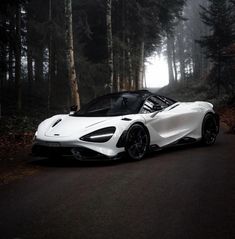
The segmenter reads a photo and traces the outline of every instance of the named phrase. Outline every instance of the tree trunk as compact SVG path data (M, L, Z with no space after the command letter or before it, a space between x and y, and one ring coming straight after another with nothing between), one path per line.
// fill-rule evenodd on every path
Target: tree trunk
M144 71L145 70L144 67L144 63L145 57L144 59L145 51L145 43L143 42L141 43L140 52L140 61L139 66L140 64L139 71L139 79L137 88L138 90L143 89L143 85Z
M172 41L168 35L167 38L167 57L168 65L169 79L169 83L170 85L174 84L174 79L173 68L173 64L172 49Z
M28 78L28 82L31 89L33 78L33 66L32 51L31 47L28 42L27 51L27 68Z
M109 84L111 94L113 92L114 84L114 72L113 55L113 47L112 30L112 0L106 0L106 5L107 9L106 10L106 21L107 35L107 39L108 57L109 77Z
M130 39L128 36L127 41L128 48L127 55L128 68L129 78L129 82L128 86L129 84L128 90L133 90L134 88L134 83L133 68L131 53L131 50Z
M44 56L42 55L44 55L43 50L43 46L39 46L36 52L35 57L35 80L38 86L42 86L41 85L43 81L43 60Z
M202 59L200 55L201 55L200 49L197 43L195 41L192 48L193 65L193 75L194 79L196 79L200 78L201 74L200 75L201 69L201 59Z
M121 60L120 58L121 48L122 47L118 46L114 55L114 66L115 64L114 73L114 80L115 86L114 90L118 92L120 91L120 68Z
M120 80L121 90L125 90L126 88L126 52L125 48L126 40L126 0L122 0L122 7L121 11L122 19L121 17L122 23L122 38L121 36L122 41L122 45L121 64L121 78Z
M52 24L52 0L49 0L49 9L48 13L49 29L49 40L48 47L49 63L48 80L48 87L47 103L47 107L48 113L49 113L51 105L51 93L52 75L52 28L51 30Z
M32 35L31 28L32 30L32 24L31 20L32 16L31 15L29 7L27 10L27 73L28 79L29 91L29 95L30 97L31 93L33 78L33 66L32 45L33 43L31 39Z
M7 54L5 46L1 46L0 53L0 84L0 105L1 105L5 97L5 92L7 79L6 75L7 77L7 65L6 60L7 60L6 58ZM1 109L0 111L0 119L1 117Z
M14 54L14 50L12 48L12 44L10 44L9 51L9 57L8 66L9 80L9 84L12 84L13 80L14 82L13 73L13 68Z
M178 30L179 30L177 37L178 39L178 50L179 54L180 68L180 80L184 82L185 82L185 55L184 51L185 49L184 32L184 22L181 22Z
M12 40L10 41L9 42L9 51L8 55L9 53L8 67L9 79L9 83L8 83L10 86L13 85L14 80L13 73L13 65L15 58L14 60L15 46L15 42L14 44ZM10 35L14 35L15 33L15 22L12 17L9 21L9 31Z
M31 105L30 106L31 102L32 88L33 78L33 61L32 50L31 31L31 23L32 25L30 18L29 11L28 9L27 16L27 68L28 86L28 102L30 107Z
M29 41L28 39L27 46L27 68L28 84L28 95L27 93L28 101L28 105L31 109L32 90L33 78L33 65L32 52L32 48L29 42Z
M176 61L175 45L174 39L173 37L172 42L172 52L173 60L174 74L174 83L177 83L178 79L178 71Z
M22 109L22 90L21 71L21 7L19 3L18 2L16 9L16 35L15 54L15 61L16 59L15 68L15 81L17 100L17 109L19 113Z
M67 57L68 77L70 85L71 93L71 103L78 106L79 109L80 107L80 98L78 90L78 81L76 73L75 65L74 52L73 35L72 16L72 0L65 0L65 16L66 22L65 20L66 37L66 41L67 51L66 49Z
M181 79L184 83L185 81L185 62L184 58L181 54L180 52L180 71Z
M7 77L7 54L6 47L4 46L2 46L0 50L0 76L2 84L3 85L5 86L6 85Z
M3 87L7 86L6 85L7 79L7 47L3 44L1 44L0 47L0 72L1 86L1 90L3 90ZM2 25L3 29L7 29L6 19L3 15L1 20L0 23ZM1 96L2 98L2 93Z

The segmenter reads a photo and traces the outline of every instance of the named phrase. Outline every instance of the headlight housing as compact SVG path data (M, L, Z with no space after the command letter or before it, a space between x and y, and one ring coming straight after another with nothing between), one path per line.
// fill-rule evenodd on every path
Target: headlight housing
M114 134L116 130L116 128L114 127L109 127L105 128L102 129L98 130L97 130L84 136L79 139L83 141L93 142L102 143L106 142L110 140Z

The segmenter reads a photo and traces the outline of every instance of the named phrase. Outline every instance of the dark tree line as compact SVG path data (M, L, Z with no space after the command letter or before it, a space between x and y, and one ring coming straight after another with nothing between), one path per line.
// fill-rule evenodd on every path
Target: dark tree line
M2 0L0 4L0 58L1 104L3 113L24 112L34 113L35 111L46 112L57 111L62 109L67 110L71 104L83 104L91 98L101 94L120 90L139 89L143 88L144 64L147 57L152 55L161 46L165 46L169 69L170 84L174 86L179 80L188 84L189 79L201 80L212 72L216 72L215 80L219 93L222 82L233 90L234 85L232 67L227 69L233 57L230 53L234 42L234 8L235 4L233 0L200 0L196 1L190 0L83 0L76 1L68 0L16 0L12 1ZM226 74L226 80L223 79Z
M0 5L0 30L1 36L0 40L1 74L1 102L3 113L16 112L31 112L40 109L48 111L66 109L73 103L78 103L79 99L74 101L73 92L71 85L76 82L78 86L74 86L77 94L81 99L82 104L94 96L112 91L128 89L141 89L143 84L144 66L145 58L153 53L162 42L165 36L172 31L173 26L181 14L185 1L181 0L132 0L128 1L122 0L86 0L73 1L70 9L68 8L69 0L17 0L13 1L1 0ZM72 49L72 57L67 54ZM68 38L68 29L72 30ZM67 24L73 22L72 28ZM68 40L70 36L71 41L69 46ZM74 62L70 62L73 57Z
M197 1L193 0L188 0L183 9L182 17L175 22L174 28L171 34L168 34L166 45L167 45L167 55L169 72L169 76L170 84L174 84L180 81L187 83L190 78L199 79L205 75L208 68L208 61L203 53L203 50L197 41L204 35L208 34L208 29L201 19L200 14L201 9L200 6L206 6L208 1L200 0Z
M208 26L211 33L207 35L202 37L202 38L199 42L202 47L206 49L206 54L207 58L211 60L215 65L215 69L217 72L216 81L217 89L217 93L220 94L220 91L222 80L226 81L225 85L234 80L232 75L226 75L226 77L222 77L222 70L225 74L225 72L222 68L226 67L229 63L227 57L227 53L228 49L235 41L235 37L234 32L235 28L235 6L234 1L228 0L224 0L220 1L216 0L208 0L209 4L208 8L202 7L201 16L203 22ZM228 71L229 69L225 70Z
M234 89L233 71L234 67L234 39L235 5L234 0L190 0L186 1L182 0L86 0L73 1L69 0L17 0L13 1L1 0L0 5L0 55L1 105L4 113L25 111L29 112L41 109L48 111L66 109L72 104L82 104L91 98L100 94L121 90L136 89L141 89L143 85L145 59L156 51L160 46L165 45L169 71L169 81L172 86L179 81L188 83L190 79L199 80L207 77L214 71L214 81L217 86L217 94L223 84L230 90Z

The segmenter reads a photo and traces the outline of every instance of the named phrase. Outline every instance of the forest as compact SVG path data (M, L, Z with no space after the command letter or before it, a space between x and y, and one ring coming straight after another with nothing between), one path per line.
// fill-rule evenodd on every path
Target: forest
M234 101L235 83L234 75L235 71L235 0L229 0L95 0L0 0L0 93L1 117L22 116L41 118L59 112L68 112L71 105L82 105L98 95L118 91L143 89L144 85L146 59L153 54L163 53L168 63L169 84L162 92L180 97L185 94L187 98L193 95L195 99L204 100L211 100L219 104L226 104Z
M235 0L0 0L0 233L0 238L31 239L41 238L144 239L148 238L171 239L235 239L235 186L235 78ZM167 75L167 85L161 88L163 66L158 74L153 74L154 86L148 85L148 67L153 57L159 57L165 65L164 71ZM95 97L121 91L111 99L106 97L93 101L81 110L77 111ZM157 94L153 95L145 91L134 93L126 92L146 89Z

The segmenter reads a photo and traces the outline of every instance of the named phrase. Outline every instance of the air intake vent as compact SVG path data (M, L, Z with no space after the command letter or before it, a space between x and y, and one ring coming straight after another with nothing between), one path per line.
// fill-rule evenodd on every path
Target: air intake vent
M58 119L52 126L52 128L56 126L58 123L62 121L62 119Z

